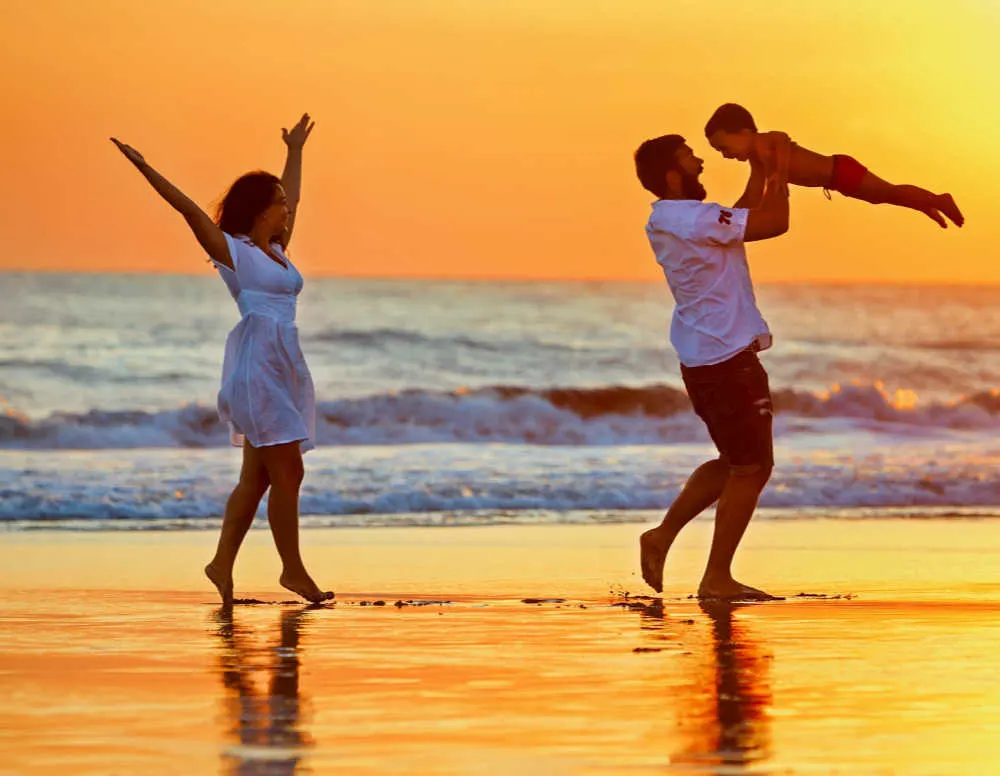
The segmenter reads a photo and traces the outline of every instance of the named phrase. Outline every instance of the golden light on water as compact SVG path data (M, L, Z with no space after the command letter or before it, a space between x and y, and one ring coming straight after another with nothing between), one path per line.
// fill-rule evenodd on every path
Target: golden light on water
M892 395L890 405L899 410L915 410L918 402L918 396L915 391L907 389L897 389Z

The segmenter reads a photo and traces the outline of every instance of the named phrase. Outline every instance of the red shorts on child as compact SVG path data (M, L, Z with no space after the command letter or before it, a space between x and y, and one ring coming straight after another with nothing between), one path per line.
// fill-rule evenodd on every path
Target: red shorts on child
M851 156L843 155L834 155L833 172L829 188L846 196L851 196L857 192L868 169Z

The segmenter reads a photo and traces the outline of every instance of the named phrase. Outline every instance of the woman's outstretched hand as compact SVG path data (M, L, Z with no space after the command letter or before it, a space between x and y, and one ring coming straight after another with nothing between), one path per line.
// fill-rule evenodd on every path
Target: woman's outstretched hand
M145 160L140 152L128 145L121 142L112 136L111 140L125 156L126 158L136 166L139 167L145 164Z
M294 148L301 149L316 123L310 120L309 114L305 113L294 127L290 130L286 128L282 128L282 138L290 150Z

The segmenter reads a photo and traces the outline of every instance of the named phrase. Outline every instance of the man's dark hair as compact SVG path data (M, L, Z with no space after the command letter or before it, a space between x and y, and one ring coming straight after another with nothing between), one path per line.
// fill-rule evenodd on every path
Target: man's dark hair
M666 172L674 167L676 153L686 142L682 135L670 134L644 141L635 152L634 157L637 175L643 187L661 199L666 198L668 194L666 187Z
M720 130L730 133L736 133L746 129L756 132L757 127L752 116L747 109L737 104L727 103L717 109L707 123L705 129L705 137L709 138Z

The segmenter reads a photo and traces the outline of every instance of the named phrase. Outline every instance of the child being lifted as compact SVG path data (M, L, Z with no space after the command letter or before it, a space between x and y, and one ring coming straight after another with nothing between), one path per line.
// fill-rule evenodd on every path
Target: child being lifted
M789 184L837 191L846 196L877 204L885 203L913 209L924 213L943 228L947 227L944 215L958 226L963 226L964 218L950 193L936 194L914 185L896 185L881 179L852 157L844 155L825 156L791 142L786 134L781 132L759 132L751 114L739 104L727 103L718 108L706 125L705 134L711 146L725 157L751 162L752 169L759 169L762 174L753 176L736 207L753 207L763 190L764 171L774 166L787 167Z

